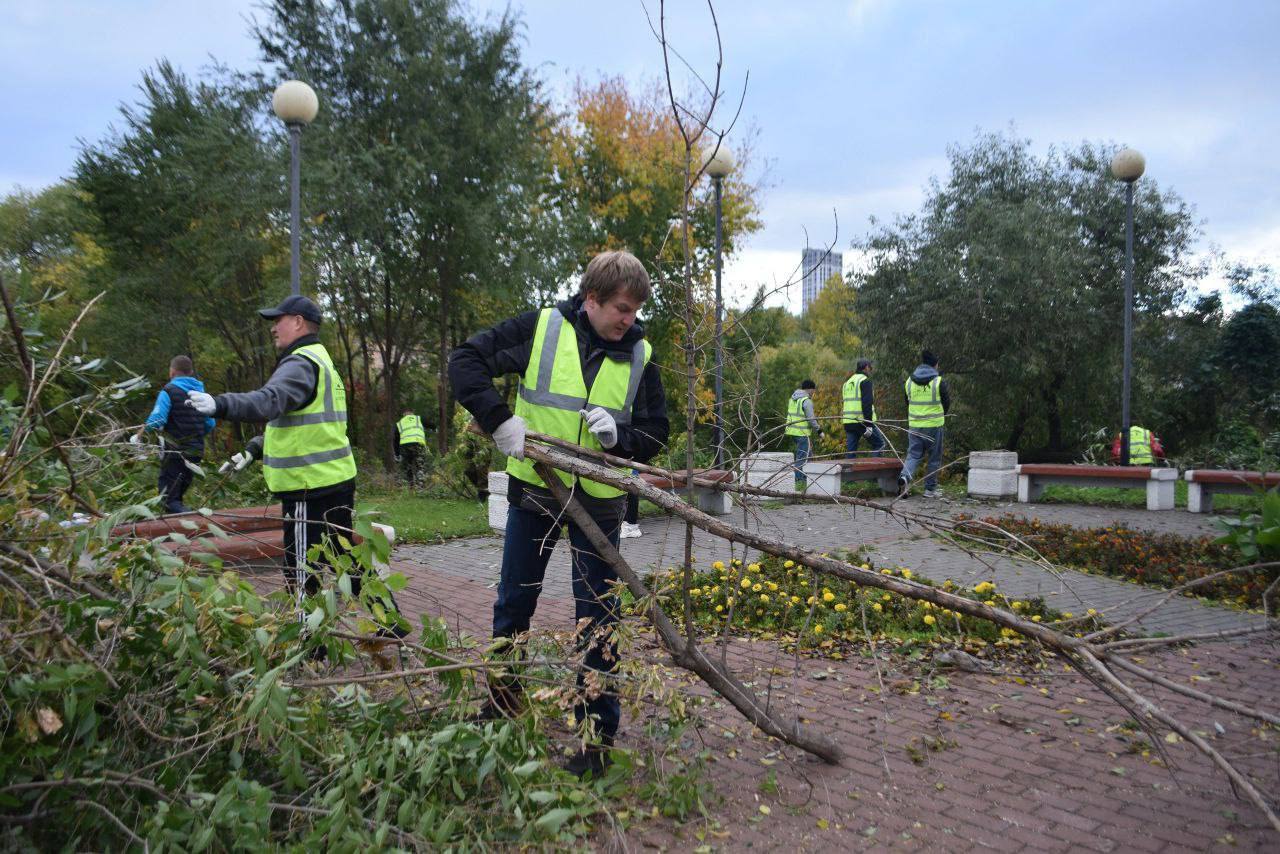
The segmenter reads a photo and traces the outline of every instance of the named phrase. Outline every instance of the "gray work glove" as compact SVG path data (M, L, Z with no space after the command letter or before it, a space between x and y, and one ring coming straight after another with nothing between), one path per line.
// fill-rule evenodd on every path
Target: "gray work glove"
M188 397L186 405L195 409L201 414L207 416L213 416L216 410L216 405L213 396L201 391L192 391L188 393Z
M874 432L874 428L869 426L868 426L865 431L864 435L869 438L873 436Z
M600 407L589 410L584 409L579 412L586 422L591 433L595 435L603 448L610 449L617 445L618 434L616 421L608 411Z
M499 450L507 456L521 461L525 458L524 447L525 443L526 427L524 419L519 416L513 416L498 427L493 432L492 437Z
M239 472L249 465L253 458L247 450L234 454L229 460L225 462L219 467L218 472L220 475L229 471Z
M128 440L129 444L137 446L142 444L141 434L135 433L130 436Z

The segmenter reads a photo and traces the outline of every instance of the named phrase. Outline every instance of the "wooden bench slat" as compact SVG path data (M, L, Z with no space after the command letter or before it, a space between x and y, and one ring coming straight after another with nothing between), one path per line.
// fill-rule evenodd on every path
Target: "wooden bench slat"
M1188 470L1185 475L1186 481L1197 483L1232 484L1251 484L1269 487L1280 485L1280 472L1272 472L1264 473L1256 471L1234 470Z

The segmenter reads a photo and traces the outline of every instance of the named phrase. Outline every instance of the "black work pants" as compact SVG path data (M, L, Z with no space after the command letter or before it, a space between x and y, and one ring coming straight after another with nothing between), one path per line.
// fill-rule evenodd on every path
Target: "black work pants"
M162 498L163 509L167 513L182 513L190 511L183 502L185 493L194 479L194 473L186 466L186 460L196 463L200 462L201 456L186 455L177 451L168 450L163 453L158 481L158 491Z

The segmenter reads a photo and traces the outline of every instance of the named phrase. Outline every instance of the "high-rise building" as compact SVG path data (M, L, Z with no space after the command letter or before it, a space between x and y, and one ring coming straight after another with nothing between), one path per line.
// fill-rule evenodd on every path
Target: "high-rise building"
M804 248L802 258L802 314L807 313L809 307L821 291L827 280L833 275L842 275L842 253L818 248Z

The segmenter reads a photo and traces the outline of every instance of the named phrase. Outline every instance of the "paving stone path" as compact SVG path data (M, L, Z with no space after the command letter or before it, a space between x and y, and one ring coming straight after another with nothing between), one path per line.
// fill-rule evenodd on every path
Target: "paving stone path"
M706 697L696 730L685 738L688 751L708 756L705 798L712 819L679 824L665 819L644 820L627 830L625 849L691 850L707 842L716 850L1148 851L1277 850L1278 839L1253 807L1235 798L1224 776L1186 743L1152 743L1122 725L1128 716L1089 682L1057 663L1037 672L946 673L881 652L841 661L798 660L783 655L774 643L733 639L727 658L740 679L772 688L773 701L837 738L847 754L839 766L826 766L757 732L686 673L672 673L692 694ZM1043 594L1058 607L1079 598L1127 613L1123 600L1144 589L1122 582L1071 572L1062 580L1027 564L988 567L873 510L790 505L761 513L751 524L763 531L819 550L867 546L879 561L907 565L930 578L974 581L988 577L1013 595ZM460 632L487 637L502 552L498 537L479 537L436 545L397 546L392 564L410 579L400 603L407 612L443 616ZM1250 643L1214 644L1144 656L1142 664L1181 684L1217 691L1259 708L1280 708L1280 645L1269 635ZM1200 731L1268 791L1280 793L1280 733L1159 688L1148 695ZM1036 517L1092 526L1116 521L1191 534L1213 532L1204 519L1180 512L1155 514L1052 506L1035 506ZM643 538L623 541L623 554L638 567L673 565L683 552L684 525L663 517L642 519ZM562 543L550 563L534 629L565 629L573 620L567 550ZM1187 600L1176 604L1178 629L1248 625L1256 617ZM701 563L730 556L727 544L695 531L694 550ZM972 506L945 506L912 499L910 509L974 512ZM641 725L627 718L623 726L623 746L636 746ZM632 654L665 660L650 644ZM600 838L600 848L617 848L616 839Z

